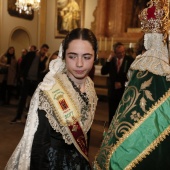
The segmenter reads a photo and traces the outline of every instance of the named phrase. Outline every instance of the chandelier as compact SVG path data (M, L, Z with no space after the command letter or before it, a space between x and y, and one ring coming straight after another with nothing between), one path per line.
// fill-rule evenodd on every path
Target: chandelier
M16 6L16 10L20 12L18 13L25 13L29 15L30 14L32 14L33 9L34 11L38 11L40 7L40 1L42 0L17 0L15 4Z

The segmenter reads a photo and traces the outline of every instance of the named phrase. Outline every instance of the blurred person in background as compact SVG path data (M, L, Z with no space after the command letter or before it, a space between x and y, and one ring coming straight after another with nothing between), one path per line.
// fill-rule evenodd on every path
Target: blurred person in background
M58 57L58 53L59 51L58 50L56 51L49 56L47 61L46 62L45 70L43 72L41 76L41 80L43 80L44 76L48 73L49 69L49 66L50 62Z
M0 74L2 75L1 78L1 87L0 91L1 103L3 106L4 104L6 105L10 104L10 101L13 89L16 82L16 70L17 62L15 54L15 48L11 46L7 50L0 58Z
M142 36L138 41L135 46L135 47L134 51L136 56L143 54L146 50L145 46L144 45L144 36Z
M127 81L127 75L126 77L129 68L131 64L134 60L132 56L127 56L125 52L125 48L123 44L120 42L118 42L113 45L113 51L109 56L106 62L102 67L101 72L102 75L106 75L109 74L108 85L108 97L109 115L109 125L114 115L120 100L123 94L125 88L125 84Z
M28 51L37 51L37 47L35 45L31 45L30 47L29 45Z
M21 68L21 63L23 59L26 55L28 52L28 51L26 48L22 49L21 54L22 55L18 58L17 63L16 80L17 78L16 91L16 97L18 100L21 93L22 82L21 77L21 70L20 66Z
M10 123L14 123L21 122L21 118L25 107L26 105L26 101L28 96L32 96L38 84L41 80L42 75L45 68L45 65L48 58L46 55L48 51L49 47L47 44L43 44L38 51L32 51L28 52L26 56L23 59L21 63L21 78L23 82L21 91L21 95L19 101L16 116L11 121Z

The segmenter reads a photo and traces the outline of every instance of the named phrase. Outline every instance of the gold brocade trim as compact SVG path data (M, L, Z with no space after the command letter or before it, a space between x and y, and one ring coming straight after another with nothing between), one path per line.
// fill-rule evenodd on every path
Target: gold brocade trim
M111 149L109 154L108 155L108 159L106 159L105 168L108 169L109 169L109 166L110 160L112 156L115 151L124 141L127 138L144 122L153 112L154 111L170 96L170 88L165 94L165 95L158 100L149 110L137 123L135 123L133 127L123 135ZM136 166L136 164L137 164L141 161L147 156L145 155L149 155L151 151L153 151L156 146L158 146L159 143L164 140L167 135L170 134L170 127L169 127L149 146L132 162L128 165L127 170L129 170ZM97 161L95 161L95 165L99 168L96 170L101 170L98 165Z
M102 170L98 164L97 161L95 161L94 160L94 165L93 169L96 170ZM95 160L96 160L96 158L95 156Z
M167 129L163 131L165 132L161 132L163 133L149 145L151 146L149 146L135 159L124 169L126 170L131 170L133 168L147 156L145 155L149 155L158 145L159 144L165 139L166 139L166 136L170 134L170 126L166 128Z

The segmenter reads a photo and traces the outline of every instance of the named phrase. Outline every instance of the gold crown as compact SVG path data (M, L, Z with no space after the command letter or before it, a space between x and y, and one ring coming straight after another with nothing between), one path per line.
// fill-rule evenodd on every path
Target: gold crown
M150 0L147 5L150 7L143 9L139 15L139 18L141 22L141 27L142 31L146 32L147 33L161 33L165 34L166 33L168 29L169 15L169 1L167 0Z

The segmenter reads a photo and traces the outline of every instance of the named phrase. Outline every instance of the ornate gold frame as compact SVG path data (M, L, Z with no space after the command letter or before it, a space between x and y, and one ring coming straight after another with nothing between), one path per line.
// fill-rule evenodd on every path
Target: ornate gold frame
M61 38L65 37L65 36L71 29L79 27L83 27L84 25L84 12L85 0L69 0L64 2L59 0L55 0L55 38ZM74 6L73 8L77 8L78 5L79 9L79 11L78 13L76 9L76 12L72 11L73 12L68 12L70 8L71 5L75 5ZM71 3L73 4L68 4ZM72 19L75 18L77 19Z

